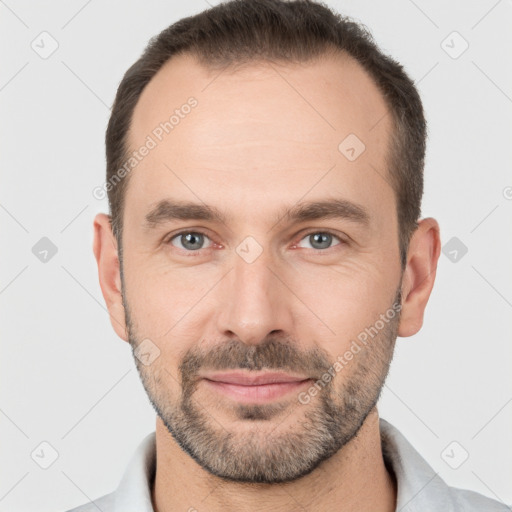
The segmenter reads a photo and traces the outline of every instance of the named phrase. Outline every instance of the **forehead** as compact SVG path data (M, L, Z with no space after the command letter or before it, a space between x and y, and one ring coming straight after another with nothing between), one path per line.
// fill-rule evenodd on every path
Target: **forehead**
M203 66L191 55L185 54L171 58L145 88L134 110L128 140L131 150L136 151L151 139L155 145L137 164L131 174L125 200L128 210L133 199L138 203L153 203L162 197L185 192L193 199L200 199L212 204L218 192L233 205L261 200L261 194L266 194L269 204L286 194L297 199L311 188L318 195L342 185L351 195L363 195L377 204L380 194L389 197L391 192L386 167L391 116L383 97L369 76L352 58L345 56L331 56L301 64L258 62L235 68L211 70Z

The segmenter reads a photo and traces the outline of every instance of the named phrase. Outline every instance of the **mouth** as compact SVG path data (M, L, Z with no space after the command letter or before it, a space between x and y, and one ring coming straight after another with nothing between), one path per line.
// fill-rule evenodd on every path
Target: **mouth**
M293 375L280 372L245 372L239 371L237 372L214 373L203 375L203 380L209 388L218 393L240 402L261 403L272 401L298 391L311 383L312 378L298 375Z

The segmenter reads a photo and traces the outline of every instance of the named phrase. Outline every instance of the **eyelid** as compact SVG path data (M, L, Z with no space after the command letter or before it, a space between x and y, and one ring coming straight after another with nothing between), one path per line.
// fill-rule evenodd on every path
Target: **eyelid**
M312 248L308 250L319 252L326 252L330 249L348 243L347 237L337 233L333 230L328 229L310 228L309 230L300 232L296 241L291 244L294 249L303 239L312 234L319 233L330 235L338 239L340 243L326 249L316 249ZM163 244L167 245L171 245L172 240L182 235L192 233L199 234L209 239L212 244L222 247L222 244L217 243L204 229L187 228L175 233L170 234L164 238ZM179 250L184 251L190 254L199 253L204 250L211 250L212 246L194 251L183 249L173 246L174 247Z
M338 245L348 244L348 240L343 236L335 231L328 229L320 229L311 229L308 231L300 233L300 238L298 238L298 241L293 244L293 248L294 247L309 235L318 233L331 235L339 240L340 244L335 245L326 249L315 249L313 248L308 250L320 252L326 252L330 249L332 249Z
M194 251L192 251L173 246L171 242L178 237L183 235L192 233L201 235L209 239L212 244L216 244L215 240L210 236L202 229L187 228L175 233L169 234L164 238L162 243L165 245L171 245L177 249L191 254L195 253L199 253L200 251L205 250L211 249L211 246L206 248L201 249Z

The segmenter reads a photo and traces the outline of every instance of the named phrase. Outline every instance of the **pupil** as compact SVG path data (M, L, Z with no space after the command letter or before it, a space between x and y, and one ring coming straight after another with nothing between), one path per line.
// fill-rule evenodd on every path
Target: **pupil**
M182 236L185 240L185 242L182 241L184 247L194 250L194 249L198 249L200 248L202 235L198 233L188 233L190 234L182 235ZM199 247L196 246L199 245Z
M317 244L318 244L322 247L316 247L319 248L328 248L330 244L331 235L327 233L317 233L313 235L312 234L313 240L312 245Z

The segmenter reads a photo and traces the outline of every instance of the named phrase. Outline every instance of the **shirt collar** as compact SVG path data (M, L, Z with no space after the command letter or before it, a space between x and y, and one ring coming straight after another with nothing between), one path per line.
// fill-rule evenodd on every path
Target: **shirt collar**
M397 501L396 512L410 512L430 510L434 504L436 509L448 512L456 510L453 501L450 489L447 485L413 447L401 433L398 429L380 417L380 427L383 455L386 465L395 475L397 483ZM115 493L115 512L154 512L152 505L151 493L156 467L156 434L153 432L144 438L133 455L127 468Z
M115 493L115 503L114 512L154 512L151 497L151 489L153 484L156 468L156 433L153 432L146 436L137 448L130 461L124 473L120 483Z
M454 510L448 486L409 442L398 429L382 418L380 418L380 428L383 457L387 467L395 474L397 485L397 501L396 512L407 512L431 510L434 505L436 509L448 512Z

